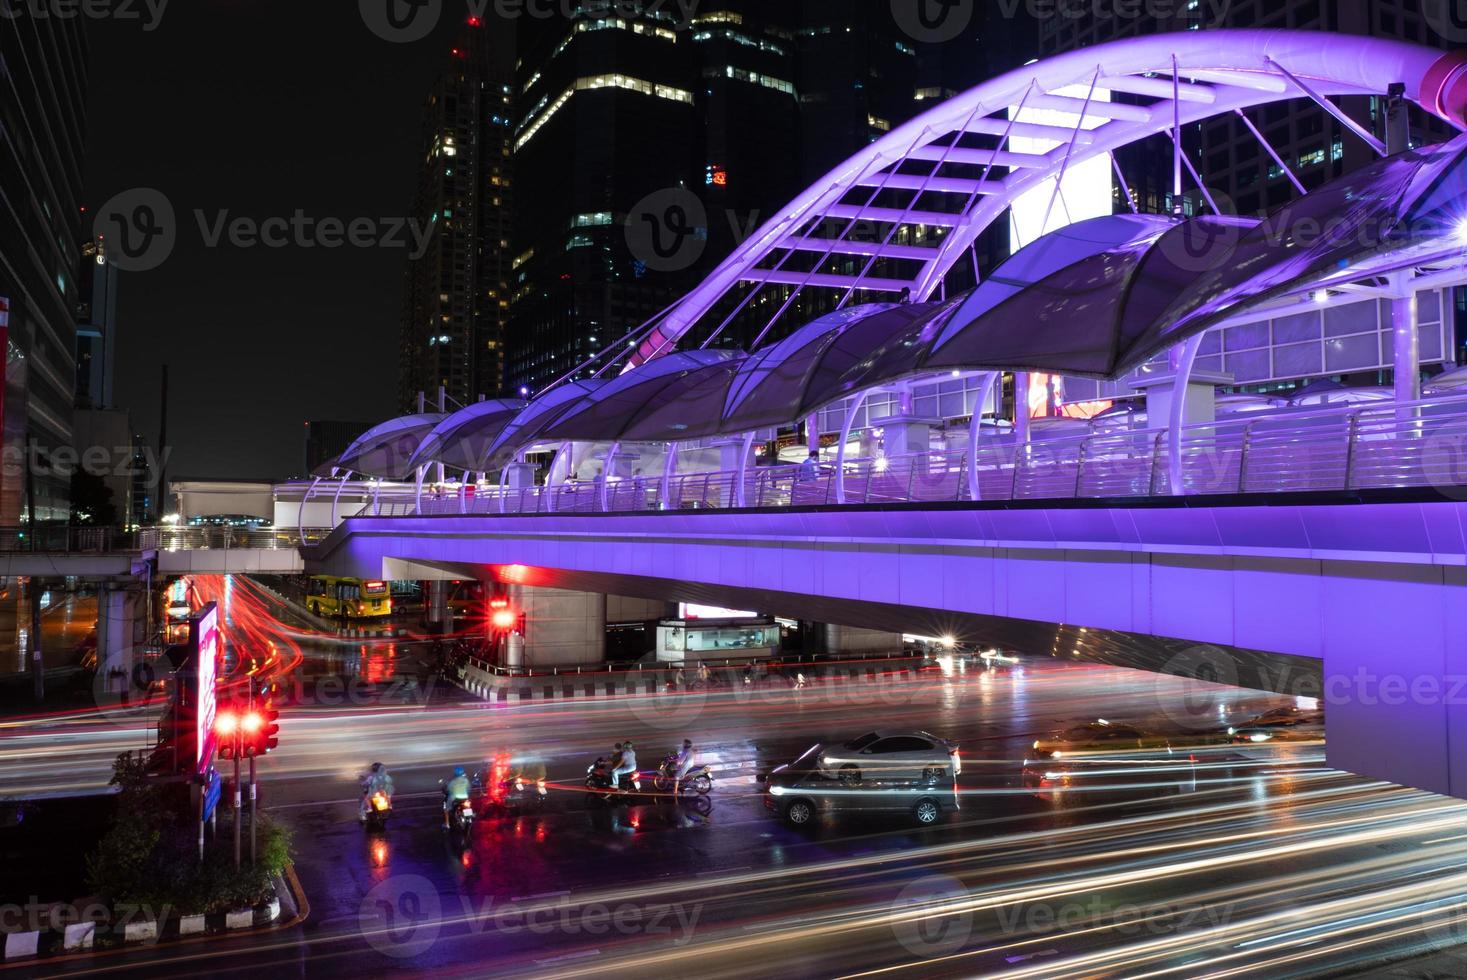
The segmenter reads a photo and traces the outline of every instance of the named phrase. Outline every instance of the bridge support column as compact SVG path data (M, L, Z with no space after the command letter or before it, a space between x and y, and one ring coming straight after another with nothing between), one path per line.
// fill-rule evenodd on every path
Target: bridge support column
M523 489L535 486L535 468L533 464L522 462L514 462L507 465L503 472L504 485L511 489Z
M1392 277L1393 291L1396 295L1390 300L1393 349L1394 392L1398 421L1407 421L1419 415L1416 409L1402 406L1421 399L1421 373L1419 339L1419 312L1416 294L1408 273L1399 273Z
M125 701L145 693L134 686L138 680L134 676L137 648L142 639L140 634L145 616L144 604L147 595L139 588L120 588L103 583L98 593L97 634L97 682L108 695L120 697Z
M1166 428L1169 434L1168 447L1168 474L1169 492L1179 496L1183 491L1180 429L1191 424L1211 422L1216 419L1216 387L1234 380L1229 374L1194 371L1189 360L1161 374L1145 376L1132 382L1133 389L1145 393L1148 425L1152 429Z
M533 586L510 584L506 589L510 604L524 614L523 665L534 668L601 665L606 659L607 596L601 594L570 591Z
M431 580L424 583L424 604L427 632L431 634L443 634L451 631L448 601L448 581Z
M805 623L806 634L805 653L814 655L831 654L890 653L902 651L902 634L824 623Z
M941 421L937 419L920 418L912 415L903 414L874 420L872 426L884 429L883 444L886 456L891 457L928 452L931 447L931 437L933 429L941 426Z
M1326 757L1329 766L1431 792L1467 799L1467 651L1458 626L1467 616L1467 569L1462 566L1397 565L1372 580L1341 575L1325 592L1320 611L1325 633L1323 704L1327 731Z

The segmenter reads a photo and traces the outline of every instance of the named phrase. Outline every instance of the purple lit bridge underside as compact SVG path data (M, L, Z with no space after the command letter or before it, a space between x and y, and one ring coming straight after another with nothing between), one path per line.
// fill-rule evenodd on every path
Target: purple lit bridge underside
M1318 694L1322 669L1332 765L1440 792L1467 793L1467 691L1453 691L1453 678L1467 677L1467 648L1458 625L1467 621L1467 504L1429 493L1416 500L1329 503L1273 497L1271 504L1187 501L1125 506L1080 503L829 508L796 512L716 511L499 517L435 516L349 519L306 555L308 568L331 574L400 578L496 578L561 588L759 608L789 616L918 633L949 630L1038 652L1071 645L1077 630L1103 631L1103 639L1086 643L1086 656L1171 673L1196 674L1204 664L1219 678L1248 686ZM1394 677L1416 685L1417 695L1396 699Z

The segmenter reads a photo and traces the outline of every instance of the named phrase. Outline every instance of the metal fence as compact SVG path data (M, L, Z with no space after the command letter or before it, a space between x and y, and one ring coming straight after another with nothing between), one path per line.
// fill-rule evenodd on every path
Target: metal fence
M967 450L848 461L842 465L752 467L746 471L686 473L667 479L639 478L507 490L464 487L449 492L424 490L419 511L425 514L497 514L619 512L981 500L1020 500L1170 496L1168 431L1131 430L1018 443L980 441L971 464ZM1229 418L1185 427L1179 441L1183 491L1188 494L1276 493L1406 487L1467 488L1467 395L1402 404L1384 403Z
M302 531L295 528L252 528L213 526L164 526L140 529L138 533L138 547L147 550L175 551L188 550L285 550L318 543L329 535L330 528L307 528Z

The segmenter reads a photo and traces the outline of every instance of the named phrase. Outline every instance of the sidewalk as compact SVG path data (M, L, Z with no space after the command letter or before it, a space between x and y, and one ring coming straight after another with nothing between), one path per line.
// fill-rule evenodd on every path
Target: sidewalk
M706 687L697 685L692 669L656 669L609 671L527 677L510 677L494 674L472 665L462 668L462 676L449 679L474 696L490 702L509 703L631 696L714 694L754 690L760 691L794 689L797 674L804 673L807 690L832 682L864 681L869 682L910 680L939 669L932 660L919 656L906 656L872 660L836 660L798 663L757 663L758 679L745 686L740 668L720 668L714 671L714 683ZM680 676L684 683L669 687Z

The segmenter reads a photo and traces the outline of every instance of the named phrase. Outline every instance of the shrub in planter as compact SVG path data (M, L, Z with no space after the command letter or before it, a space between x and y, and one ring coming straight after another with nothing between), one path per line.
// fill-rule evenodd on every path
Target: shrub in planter
M124 754L114 764L113 784L119 786L120 798L116 820L88 861L90 885L117 906L145 907L157 913L168 907L175 915L223 912L268 902L273 892L273 880L290 860L290 837L288 829L261 815L257 833L257 864L234 869L232 834L220 833L220 839L207 843L202 863L197 856L197 832L192 813L180 811L176 801L159 787L149 784L141 764Z

